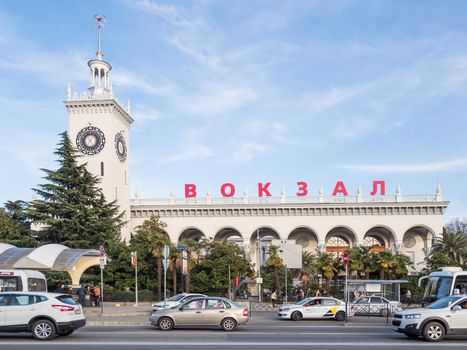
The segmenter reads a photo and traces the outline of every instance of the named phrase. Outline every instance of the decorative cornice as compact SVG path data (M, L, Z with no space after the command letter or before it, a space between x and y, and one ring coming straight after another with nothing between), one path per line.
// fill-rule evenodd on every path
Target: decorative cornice
M147 218L153 215L161 217L243 217L266 216L352 216L375 215L443 215L445 210L450 203L445 201L443 202L391 203L343 203L297 204L290 203L286 204L271 204L257 205L247 204L243 205L235 204L205 205L168 205L164 206L160 205L131 205L131 218Z
M110 99L102 99L98 100L92 99L78 99L63 101L70 114L78 114L85 109L87 113L101 113L106 112L110 113L115 112L122 120L128 124L132 124L134 120L120 104L117 100L112 98Z

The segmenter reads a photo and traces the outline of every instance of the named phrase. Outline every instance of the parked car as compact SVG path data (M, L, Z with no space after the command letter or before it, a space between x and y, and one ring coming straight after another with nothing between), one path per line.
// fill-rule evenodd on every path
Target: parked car
M156 311L152 313L149 319L152 325L158 326L160 330L166 331L178 326L220 326L226 331L234 331L238 325L247 324L250 318L248 309L228 299L220 297L197 297L178 305L169 308Z
M86 322L81 305L75 302L69 295L53 293L35 292L2 292L0 295L0 332L31 332L34 338L40 340L48 340L53 338L57 335L62 336L67 336L72 334L75 329L85 326Z
M202 294L186 293L182 293L184 294L178 294L164 301L160 302L157 303L152 306L153 311L156 311L172 307L179 304L183 303L194 298L202 297L206 297L206 295Z
M402 309L402 304L397 301L391 301L383 297L375 296L365 296L357 299L352 303L350 307L353 312L357 315L379 315L385 317L394 313Z
M460 334L467 335L467 295L456 295L443 298L429 305L425 308L412 309L401 311L395 314L392 320L393 330L397 332L402 333L411 338L416 338L421 336L427 341L433 342L440 341L447 335L454 334Z
M312 297L303 300L295 304L289 304L281 307L278 311L278 317L284 319L290 319L296 321L303 319L335 319L339 321L345 320L346 311L345 302L331 297ZM353 313L349 308L348 315L352 317Z

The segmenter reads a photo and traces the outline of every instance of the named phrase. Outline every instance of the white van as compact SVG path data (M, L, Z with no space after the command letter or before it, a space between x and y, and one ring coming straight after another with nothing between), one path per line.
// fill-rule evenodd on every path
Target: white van
M27 292L31 291L34 292L47 292L47 285L45 276L43 273L33 270L0 270L0 292L8 292L12 291Z

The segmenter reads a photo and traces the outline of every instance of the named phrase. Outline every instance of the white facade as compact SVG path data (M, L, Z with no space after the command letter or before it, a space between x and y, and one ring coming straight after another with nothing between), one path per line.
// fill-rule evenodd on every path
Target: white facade
M437 195L417 196L386 196L372 197L350 196L271 198L248 198L156 200L133 199L131 209L131 225L132 229L152 215L159 216L167 225L166 231L172 242L177 242L189 239L211 238L220 240L227 239L241 243L250 254L252 261L257 261L257 238L258 232L262 241L270 241L274 239L293 240L309 252L333 252L338 253L349 247L360 245L373 246L375 242L382 248L406 254L411 257L414 267L412 271L422 270L424 260L432 245L433 239L443 233L443 214L448 205L439 191Z
M130 215L130 171L129 166L130 156L130 139L129 130L133 120L130 115L130 107L123 107L113 93L110 75L111 65L102 60L103 55L100 43L100 30L102 26L98 19L99 36L97 58L89 61L90 85L87 91L81 94L73 93L69 85L67 91L67 99L64 103L68 111L69 119L69 136L75 148L81 151L80 163L87 163L87 169L99 178L104 195L108 202L116 200L121 210L125 212L124 220L128 222ZM122 236L129 237L129 223L122 230Z

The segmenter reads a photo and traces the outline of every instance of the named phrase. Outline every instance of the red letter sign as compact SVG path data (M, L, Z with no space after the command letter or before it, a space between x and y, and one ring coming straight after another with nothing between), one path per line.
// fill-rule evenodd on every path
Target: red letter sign
M272 184L269 182L267 182L264 186L263 183L258 183L258 196L261 197L263 196L263 194L267 196L271 196L271 194L268 189L268 187Z
M195 198L197 194L196 189L196 185L194 184L185 184L185 198Z
M341 193L345 196L349 195L348 194L344 184L342 181L338 181L336 184L336 185L332 194L334 196L335 196L339 193Z
M307 183L305 182L297 182L298 188L298 192L295 194L298 196L306 196L308 193L307 187Z
M229 183L225 183L221 185L220 191L223 197L233 197L235 193L235 187L233 184ZM229 188L229 189L227 192L226 189Z
M376 194L377 194L378 185L380 188L380 193L381 195L385 195L385 181L380 180L378 181L373 181L373 188L371 193L370 193L372 196Z

